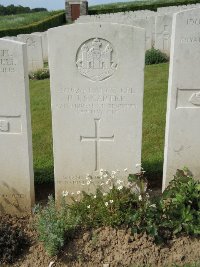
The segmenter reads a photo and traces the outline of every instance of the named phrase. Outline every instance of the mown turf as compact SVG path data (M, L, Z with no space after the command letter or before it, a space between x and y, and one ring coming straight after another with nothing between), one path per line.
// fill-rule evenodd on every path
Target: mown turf
M157 179L162 177L163 154L166 108L167 91L168 69L169 64L161 64L159 65L153 65L145 67L145 86L144 103L143 126L143 137L142 160L144 168L147 172L148 178L157 181ZM53 167L52 144L50 97L50 84L48 79L43 81L30 81L31 103L32 120L33 142L34 160L35 176L36 182L47 182L53 180Z
M52 136L51 115L50 92L50 80L37 81L33 80L35 81L30 81L30 91L31 105L32 123L33 145L34 166L35 176L35 181L38 183L44 182L53 181L53 163Z
M43 12L39 12L24 14L12 15L4 16L0 16L0 30L5 29L14 29L23 26L29 25L35 22L41 21L58 13L60 11L53 11L51 12L45 11Z
M162 178L163 161L164 145L165 126L166 116L167 92L168 80L168 71L169 63L163 64L146 66L145 73L145 86L144 101L143 124L143 135L142 158L143 165L147 173L150 178Z
M113 3L107 4L102 4L94 5L89 7L89 10L96 10L109 9L113 9L113 12L116 7L116 9L121 8L125 8L141 6L142 6L144 10L146 6L149 5L155 4L156 5L164 4L175 5L175 6L179 4L179 5L183 3L184 0L147 0L131 1L117 2L117 3L113 0ZM192 4L195 2L192 0L187 0L187 4ZM194 1L197 3L200 1L198 0ZM185 5L185 2L184 3Z

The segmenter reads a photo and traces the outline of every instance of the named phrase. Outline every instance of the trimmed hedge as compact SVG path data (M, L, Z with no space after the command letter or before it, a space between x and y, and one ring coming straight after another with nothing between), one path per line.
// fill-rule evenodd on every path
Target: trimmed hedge
M0 38L6 36L16 36L19 34L29 34L35 32L42 32L47 30L50 28L56 27L62 25L66 23L65 12L63 11L60 13L45 19L44 20L32 23L32 24L17 28L11 29L6 29L0 30Z
M96 7L89 9L89 15L94 15L110 13L125 12L129 11L146 10L157 11L157 8L172 6L187 5L200 3L200 0L182 0L180 1L174 1L166 3L162 3L146 4L144 2L140 5L135 3L131 4L127 3L127 6L119 7L118 7L115 5L114 4L112 8L110 5L106 9L106 5L104 6L103 4L102 8L94 8Z

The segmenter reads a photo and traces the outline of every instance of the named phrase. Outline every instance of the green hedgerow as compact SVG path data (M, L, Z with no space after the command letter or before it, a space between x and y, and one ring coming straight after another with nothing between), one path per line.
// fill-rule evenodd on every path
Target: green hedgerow
M145 64L148 65L164 63L169 61L169 59L167 55L159 50L153 48L151 49L146 51L145 58Z

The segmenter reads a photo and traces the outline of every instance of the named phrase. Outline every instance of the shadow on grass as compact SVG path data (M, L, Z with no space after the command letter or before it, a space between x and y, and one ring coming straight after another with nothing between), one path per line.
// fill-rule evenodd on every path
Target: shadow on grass
M49 194L50 195L53 195L53 197L55 196L54 183L54 173L53 166L52 168L40 169L36 169L34 173L35 177L35 193L36 203L47 203Z
M152 189L161 189L162 187L163 168L163 161L159 160L161 161L156 161L152 162L146 161L143 162L143 167L146 172L146 176L149 183L149 187Z

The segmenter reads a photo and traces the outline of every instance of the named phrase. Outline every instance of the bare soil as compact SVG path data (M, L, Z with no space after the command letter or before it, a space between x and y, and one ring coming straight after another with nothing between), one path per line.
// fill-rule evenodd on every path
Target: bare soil
M15 226L21 227L29 237L31 240L31 245L20 259L12 266L15 267L49 267L50 262L54 262L52 267L59 267L63 266L70 267L103 267L106 263L110 267L131 267L156 266L160 267L169 266L176 264L181 266L188 263L200 262L200 238L192 238L185 236L179 237L171 241L166 245L159 246L154 243L153 239L145 234L141 235L131 235L130 229L114 229L107 227L94 230L87 230L81 232L77 232L73 240L69 241L57 257L52 258L47 255L42 244L38 240L37 234L33 227L33 217L19 218L15 218L7 216L2 219L10 222ZM12 265L3 265L7 267Z

